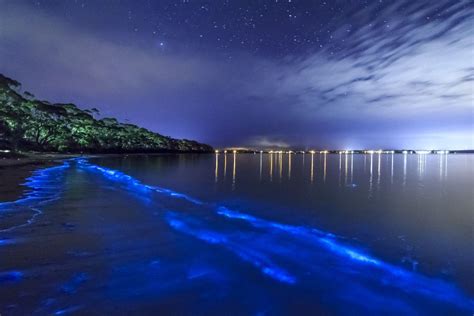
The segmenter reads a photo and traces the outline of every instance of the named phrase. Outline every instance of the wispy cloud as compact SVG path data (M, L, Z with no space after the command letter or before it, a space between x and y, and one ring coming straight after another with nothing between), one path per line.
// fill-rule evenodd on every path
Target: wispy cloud
M57 101L73 101L102 109L106 114L119 116L161 132L179 137L197 138L217 145L226 144L242 145L255 144L301 144L342 147L350 143L365 146L375 142L372 134L388 147L420 146L422 135L432 135L447 132L438 139L437 147L445 147L463 138L458 147L468 147L473 124L473 89L474 67L472 56L474 36L472 32L474 12L472 4L466 1L429 3L425 2L401 1L386 6L381 10L377 7L355 8L350 15L334 22L331 35L334 41L304 55L277 59L236 52L233 61L201 51L190 51L179 54L170 54L156 49L153 45L144 47L127 45L102 38L78 25L72 25L60 18L39 13L29 7L3 1L0 13L0 71L17 78L40 96ZM400 137L398 141L394 135L410 135L414 137ZM442 17L437 17L438 12L444 12Z
M474 36L472 32L473 12L472 8L465 9L465 3L457 2L449 6L450 16L441 20L426 22L433 11L432 7L417 8L411 15L405 16L396 15L398 4L393 4L373 18L370 9L355 12L354 15L363 16L357 20L363 25L345 35L345 48L338 53L331 46L281 69L276 75L280 93L300 96L298 103L306 114L318 116L333 115L341 116L359 114L380 117L401 117L420 114L424 111L445 110L454 111L458 110L465 111L472 109L472 78L474 74L472 56ZM326 110L331 105L331 114ZM338 29L335 33L343 32L343 29Z

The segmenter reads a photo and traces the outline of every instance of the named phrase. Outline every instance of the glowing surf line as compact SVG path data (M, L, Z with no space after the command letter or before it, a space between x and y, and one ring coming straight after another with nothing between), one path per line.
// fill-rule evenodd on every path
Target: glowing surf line
M414 292L443 301L449 302L470 310L474 309L474 301L468 298L453 285L441 280L433 279L414 273L376 259L339 243L332 234L311 228L288 225L270 221L228 209L223 206L218 206L195 199L185 194L162 188L143 184L138 180L122 172L90 164L85 159L74 159L79 166L92 171L96 171L112 180L129 185L127 189L131 189L139 192L150 191L161 193L174 198L183 199L197 205L216 207L218 215L231 219L245 221L255 227L281 231L296 236L305 238L309 236L318 241L333 253L356 262L377 267L374 272L381 271L390 272L388 281L382 274L380 282L390 284L408 292ZM17 201L0 203L0 211L10 211L19 208L26 207L41 212L37 207L58 199L61 193L61 181L55 178L63 175L63 171L70 166L69 162L64 162L63 165L37 170L27 180L25 184L30 190ZM296 278L287 272L271 263L257 251L243 247L228 239L226 235L198 229L193 229L183 221L172 217L168 217L171 226L177 230L183 230L190 235L212 244L218 244L237 254L241 259L257 266L265 274L282 282L291 283L296 282ZM19 271L5 271L0 273L0 282L15 282L23 279L23 273ZM0 231L3 232L30 224L39 213L35 215L26 223ZM0 245L9 244L11 240L0 239Z
M8 245L16 243L14 242L16 241L9 239L0 239L0 246L4 245Z
M242 220L248 222L253 226L259 228L272 228L283 231L283 232L305 238L309 240L321 242L321 243L337 253L358 261L375 265L380 265L381 262L364 254L344 246L340 245L333 241L336 236L333 234L324 232L316 229L290 225L265 220L246 214L231 210L222 206L218 208L217 213L228 218Z
M251 223L254 227L263 228L274 228L294 235L298 235L311 238L316 238L315 234L329 238L337 237L333 234L329 233L313 228L309 228L278 223L257 218L253 216L246 214L230 210L223 206L217 206L217 214L228 218L244 220ZM160 187L147 185L142 183L137 179L120 171L94 165L83 159L77 160L82 166L92 170L99 171L107 177L123 183L131 185L137 188L163 193L171 197L183 199L188 201L197 205L202 205L209 204L182 193ZM358 261L378 265L379 261L353 249L347 249L343 246L330 243L327 238L324 243L329 249L333 250L339 254Z
M258 253L229 240L225 235L201 229L193 229L183 221L178 219L174 214L168 214L167 219L171 227L183 233L187 234L211 244L215 244L220 245L233 252L243 260L250 263L258 268L266 275L281 282L291 284L296 283L296 278L283 269L274 264L267 258Z
M13 283L21 280L24 276L23 272L15 270L12 271L0 272L0 284L3 283Z
M249 222L253 226L258 228L277 229L299 237L303 240L317 241L321 245L332 252L338 255L365 265L373 266L374 271L382 271L389 276L385 278L384 282L400 289L406 292L419 294L437 299L437 300L450 302L463 307L474 308L474 301L467 298L454 286L441 280L433 279L407 271L394 265L379 260L355 250L350 247L339 244L334 235L315 230L316 233L322 235L322 237L315 236L312 229L273 222L257 218L253 216L230 210L225 207L218 207L218 213L228 218Z
M0 203L0 212L15 211L15 209L22 210L25 208L33 212L33 215L24 223L0 230L0 232L7 232L22 227L27 226L33 223L38 215L39 215L43 212L39 208L40 206L53 201L59 199L61 192L61 182L54 178L53 177L57 171L59 173L55 176L62 176L64 170L70 167L70 163L66 161L61 164L62 165L40 169L34 171L31 176L27 178L24 184L27 188L27 192L23 194L21 198L15 201L9 202L4 202Z
M466 297L454 286L441 280L431 279L422 275L415 274L393 265L384 262L362 253L350 247L338 243L333 234L310 228L288 225L269 221L246 214L230 210L223 206L217 206L217 214L228 218L246 221L255 227L277 229L295 235L316 238L327 249L340 256L361 263L371 265L382 271L388 272L391 277L391 285L399 288L408 292L415 292L422 295L437 298L438 300L450 302L466 308L474 309L474 301ZM152 191L165 194L172 197L186 200L194 204L213 206L212 204L203 202L193 198L185 194L162 188L143 184L138 180L122 172L91 164L83 159L77 160L80 165L90 170L98 171L110 179L126 184L130 185L138 190ZM171 226L176 229L187 233L207 242L217 244L223 244L223 235L205 231L207 234L201 234L197 231L189 230L187 225L183 222L175 219L169 221ZM267 271L262 271L268 275L272 275Z
M243 260L252 264L258 268L266 275L281 282L292 284L296 283L296 279L285 271L272 263L268 259L264 258L257 253L253 253L248 249L231 242L227 240L225 236L221 234L213 232L201 230L197 231L190 228L187 224L182 221L169 215L167 219L170 226L176 230L211 244L218 244L233 252ZM167 189L155 186L145 185L138 180L122 172L94 165L93 165L82 159L78 159L78 163L83 167L93 171L98 171L108 178L131 186L140 190L157 192L175 198L183 199L197 205L203 205L203 202L184 194Z
M101 173L107 177L107 178L122 182L122 183L133 186L139 189L158 192L169 196L174 198L178 198L186 200L194 204L203 206L204 202L184 194L169 189L163 188L156 186L152 186L143 184L138 180L129 175L119 171L103 167L97 165L91 164L86 160L81 158L76 160L80 166L89 170L97 171Z
M26 222L6 228L0 230L0 233L10 232L16 229L30 225L35 221L36 217L42 213L39 207L55 200L59 199L61 192L61 184L57 177L62 177L64 170L69 168L70 164L67 161L58 166L51 167L35 170L30 177L27 178L24 184L28 191L24 193L20 199L10 202L4 202L0 203L0 213L5 212L11 212L28 210L34 213ZM0 283L8 283L21 281L24 277L23 271L14 270L0 272ZM0 239L0 246L15 244L15 240L9 239Z

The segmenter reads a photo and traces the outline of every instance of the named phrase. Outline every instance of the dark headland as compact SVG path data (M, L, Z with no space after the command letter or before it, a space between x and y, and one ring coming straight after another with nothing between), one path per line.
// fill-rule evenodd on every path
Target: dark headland
M73 104L54 104L36 99L33 94L23 91L19 82L0 74L0 168L2 179L0 186L0 201L13 200L19 196L23 190L22 184L35 168L54 164L59 160L80 155L113 154L145 154L168 153L204 153L213 151L213 147L192 140L176 139L156 133L132 124L122 123L114 118L101 118L97 109L82 110Z
M214 151L212 147L192 140L176 139L156 133L132 124L122 123L114 118L100 118L99 111L95 108L84 110L71 103L65 104L53 104L49 102L37 100L31 93L22 90L19 82L0 74L0 150L12 152L43 152L67 154L141 153L188 152L198 153Z

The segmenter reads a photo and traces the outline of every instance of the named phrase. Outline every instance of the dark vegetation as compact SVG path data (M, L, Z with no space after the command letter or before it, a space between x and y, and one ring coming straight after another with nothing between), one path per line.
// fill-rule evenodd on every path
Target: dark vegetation
M52 104L46 101L36 100L32 94L27 92L22 93L20 83L0 74L0 149L9 149L13 151L37 151L83 153L127 153L182 152L208 152L214 150L210 146L189 140L179 140L158 134L132 124L119 123L115 118L99 118L98 109L82 110L73 104Z

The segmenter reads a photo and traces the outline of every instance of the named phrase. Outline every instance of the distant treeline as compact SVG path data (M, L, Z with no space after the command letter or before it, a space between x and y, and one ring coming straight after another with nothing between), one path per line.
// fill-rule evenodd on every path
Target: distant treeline
M48 102L36 100L33 95L27 92L20 93L20 83L0 74L0 149L44 151L65 152L113 153L130 152L208 152L213 150L211 146L188 140L178 140L158 134L132 124L119 123L115 118L95 119L99 114L97 109L82 110L73 104L52 104Z

